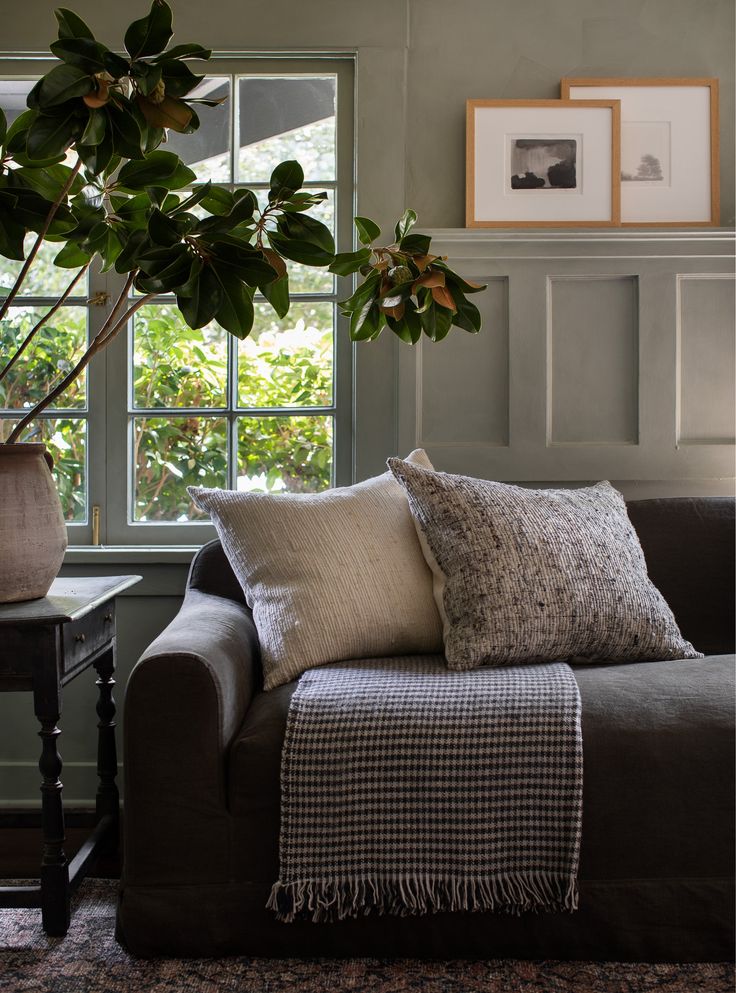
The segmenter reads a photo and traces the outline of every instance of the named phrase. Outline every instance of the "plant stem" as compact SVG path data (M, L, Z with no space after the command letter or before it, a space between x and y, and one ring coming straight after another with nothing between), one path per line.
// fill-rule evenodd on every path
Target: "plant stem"
M72 290L79 280L87 271L91 263L91 258L75 275L68 285L59 299L51 308L35 325L29 332L24 340L15 353L0 372L0 382L3 380L31 342L37 333L61 307L69 296Z
M74 367L60 383L44 398L35 405L18 423L8 438L7 444L15 443L27 425L48 407L74 382L96 354L105 348L127 324L128 320L142 306L156 295L152 293L139 298L110 328L112 319L117 311L123 294L116 305L111 316ZM125 295L133 279L132 275L126 284Z
M35 242L8 295L0 307L0 320L4 317L10 305L19 291L52 223L53 219L73 184L74 180L82 165L82 161L78 158L64 187L49 211L43 226L37 237Z

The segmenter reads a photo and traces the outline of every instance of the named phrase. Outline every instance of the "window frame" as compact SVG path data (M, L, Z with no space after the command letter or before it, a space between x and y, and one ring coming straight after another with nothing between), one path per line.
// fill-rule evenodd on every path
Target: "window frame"
M92 507L99 507L99 544L105 546L158 547L199 545L217 536L210 522L137 522L133 520L134 468L132 464L133 417L178 415L188 408L157 408L153 411L133 410L129 372L132 368L133 322L88 366L87 405L83 410L44 412L45 419L80 415L87 419L86 457L87 521L67 524L70 546L92 546ZM353 222L356 197L355 168L355 54L329 53L219 53L199 69L210 75L298 76L323 73L337 76L335 183L305 182L305 189L335 188L335 239L342 251L354 243ZM352 277L334 277L332 293L292 293L292 302L328 301L334 308L333 337L333 399L329 406L230 409L215 412L228 421L228 486L233 485L237 466L237 418L251 415L327 416L333 417L333 462L331 486L347 485L352 481L354 421L353 400L353 350L346 321L335 304L352 293ZM69 297L68 305L87 306L89 339L97 333L126 280L114 271L103 274L94 266L89 271L88 297ZM0 57L0 77L32 80L47 70L51 56L25 57L18 59ZM232 134L237 136L237 98L234 85L230 105ZM90 301L105 293L107 303L101 307ZM268 187L268 183L246 183L255 191ZM150 300L151 304L172 302L163 296ZM229 189L242 184L212 183ZM228 362L230 376L234 374L234 361ZM39 298L22 298L29 306Z

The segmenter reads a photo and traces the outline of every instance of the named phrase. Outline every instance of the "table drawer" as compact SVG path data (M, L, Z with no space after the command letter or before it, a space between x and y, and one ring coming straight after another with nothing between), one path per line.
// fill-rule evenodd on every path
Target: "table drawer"
M63 629L63 673L68 673L111 640L115 632L115 610L113 604L108 603L97 608L78 620L65 625Z

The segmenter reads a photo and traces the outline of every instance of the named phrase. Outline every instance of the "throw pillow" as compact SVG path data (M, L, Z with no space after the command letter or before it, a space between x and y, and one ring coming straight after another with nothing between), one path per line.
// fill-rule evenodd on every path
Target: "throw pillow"
M190 487L189 492L197 506L210 514L225 551L252 610L260 641L265 690L292 680L309 668L346 659L442 651L442 627L432 594L432 575L424 560L404 492L389 472L349 487L332 489L318 494L262 494ZM424 451L413 451L406 463L432 468Z
M397 458L387 463L405 489L424 552L435 577L435 597L443 620L446 661L451 669L471 669L484 664L496 665L563 660L598 660L637 661L702 657L682 636L669 606L649 579L641 546L627 514L623 497L607 481L579 489L538 490L427 470Z

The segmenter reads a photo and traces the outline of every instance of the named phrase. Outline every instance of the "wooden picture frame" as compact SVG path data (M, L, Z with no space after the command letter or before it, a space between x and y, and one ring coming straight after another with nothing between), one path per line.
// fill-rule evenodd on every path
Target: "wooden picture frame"
M573 228L618 226L620 218L620 108L617 99L573 100L519 100L469 99L466 105L466 227L568 227Z
M623 226L677 227L718 225L720 221L719 106L718 80L714 78L569 78L561 79L561 96L565 99L585 99L595 96L621 100L621 155L622 159L621 222ZM653 172L646 162L656 163L659 168Z

